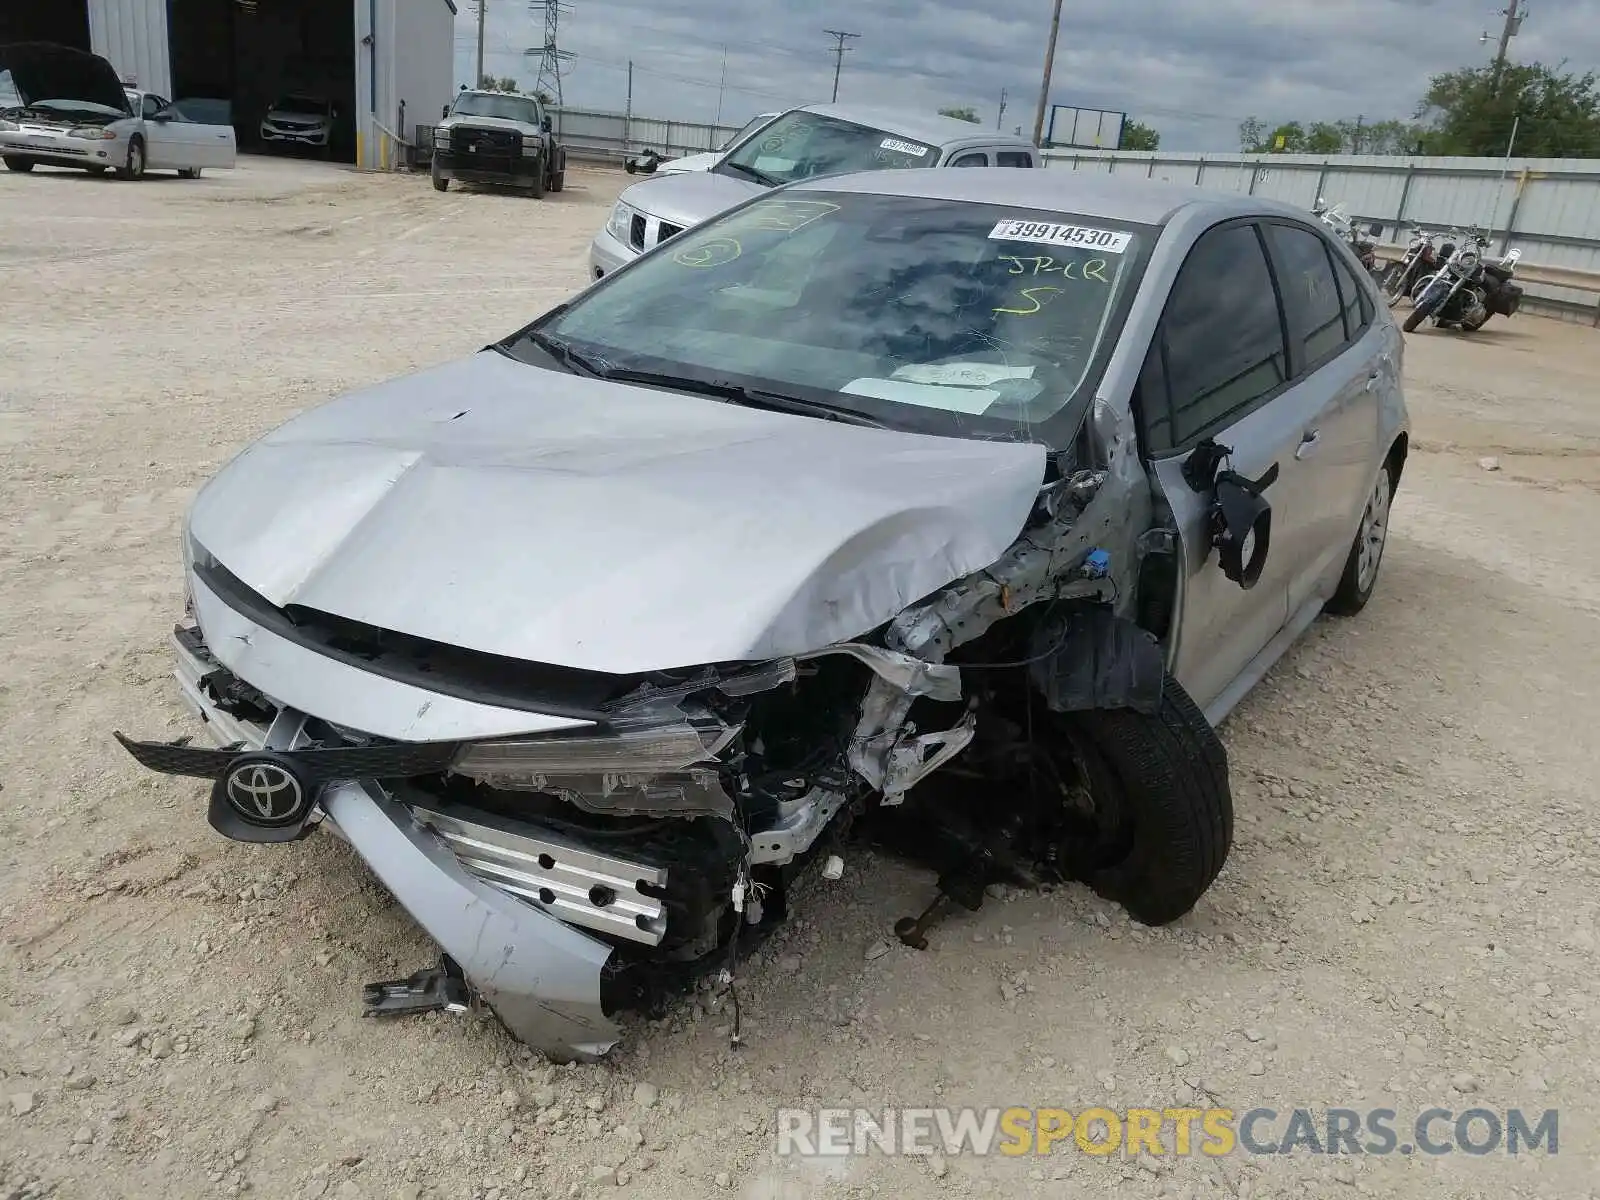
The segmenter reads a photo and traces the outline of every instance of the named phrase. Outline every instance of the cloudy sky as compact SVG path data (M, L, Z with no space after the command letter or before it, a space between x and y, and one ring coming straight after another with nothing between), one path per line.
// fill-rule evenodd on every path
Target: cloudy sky
M993 128L1001 93L1007 92L1004 127L1031 133L1052 0L880 0L876 2L754 0L572 0L560 23L560 45L575 55L562 82L567 104L620 111L625 105L628 60L634 61L634 111L641 115L739 125L758 112L830 98L834 61L825 27L858 33L844 59L840 99L928 109L969 104ZM1430 73L1489 61L1495 47L1478 41L1486 28L1497 37L1503 18L1495 0L1120 0L1065 6L1051 91L1052 103L1126 111L1161 131L1163 149L1236 151L1238 122L1252 114L1268 120L1409 117ZM1587 69L1600 62L1600 0L1537 0L1512 47L1513 57ZM526 0L487 0L486 72L514 76L531 89L538 65L521 51L542 41L542 17L529 12ZM472 79L478 0L458 0L457 83Z

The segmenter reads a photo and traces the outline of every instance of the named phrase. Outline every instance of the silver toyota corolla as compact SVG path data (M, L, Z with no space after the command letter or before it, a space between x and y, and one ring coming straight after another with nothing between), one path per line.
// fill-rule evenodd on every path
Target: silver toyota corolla
M1233 824L1226 755L1213 727L1320 613L1356 614L1373 594L1408 440L1398 331L1350 251L1305 211L1255 198L1066 171L897 171L834 178L772 191L673 239L479 354L341 398L295 418L236 457L197 495L184 528L189 615L175 632L180 687L222 748L120 740L147 767L211 780L210 823L242 841L287 842L326 825L344 837L443 950L439 963L364 991L372 1014L487 1003L517 1036L558 1058L603 1054L619 1037L615 1017L733 964L783 918L795 876L863 836L889 840L938 872L931 911L893 926L911 946L940 945L935 905L980 905L986 884L1078 880L1152 924L1186 914L1225 865Z

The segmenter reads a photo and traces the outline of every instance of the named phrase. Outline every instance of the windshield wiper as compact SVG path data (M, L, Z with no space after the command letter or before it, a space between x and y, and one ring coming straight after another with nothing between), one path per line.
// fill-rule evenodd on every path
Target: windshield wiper
M598 365L576 351L567 343L540 330L535 329L527 332L524 336L570 371L595 377L607 377L606 372ZM497 345L494 349L502 349Z
M852 424L883 429L884 422L851 408L803 398L792 394L752 388L730 382L698 379L690 377L625 368L616 368L601 372L601 377L607 381L659 386L680 391L722 399L741 406L841 421Z
M765 186L772 187L778 186L780 181L752 166L729 160L725 160L722 165L756 180Z

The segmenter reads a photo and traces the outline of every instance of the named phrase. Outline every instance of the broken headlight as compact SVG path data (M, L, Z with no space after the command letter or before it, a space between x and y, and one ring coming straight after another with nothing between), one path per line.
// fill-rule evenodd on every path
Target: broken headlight
M604 730L467 744L451 765L452 771L491 786L509 789L543 790L548 776L587 776L620 774L650 776L681 772L711 763L739 731L707 713L691 718L680 711L658 720L615 725Z

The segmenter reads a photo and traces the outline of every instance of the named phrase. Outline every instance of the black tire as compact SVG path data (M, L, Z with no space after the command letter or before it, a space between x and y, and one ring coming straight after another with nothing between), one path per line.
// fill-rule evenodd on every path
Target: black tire
M1086 857L1069 864L1073 874L1102 896L1123 905L1134 919L1149 926L1171 923L1190 911L1219 875L1231 848L1233 813L1226 750L1202 712L1176 680L1166 678L1159 712L1149 716L1130 709L1099 710L1051 716L1051 720L1074 747L1096 807L1117 813Z
M33 171L36 164L33 160L19 156L8 155L3 157L4 164L8 170L20 173L27 173Z
M1393 463L1385 463L1379 477L1387 489L1381 516L1380 540L1373 548L1371 522L1376 501L1377 480L1369 496L1336 591L1323 608L1330 615L1345 617L1354 616L1365 608L1373 593L1380 570L1387 537L1389 510L1394 493L1395 473ZM1364 544L1377 555L1370 572L1363 579L1362 554Z
M545 193L545 170L546 166L545 162L541 156L529 187L529 194L534 198L542 198Z
M435 163L430 169L433 188L439 192L443 192L447 191L450 185L450 180L441 174L438 167Z
M1406 318L1402 327L1405 333L1414 332L1434 311L1438 307L1439 301L1419 303Z
M550 181L549 190L554 193L558 193L564 191L564 170L556 172L552 177Z
M181 178L190 179L197 179L201 177L202 173L202 169L198 168L183 168L178 170L178 174Z
M86 168L89 174L96 176L101 176L107 173L108 168L101 165L91 165Z
M127 180L138 180L144 176L146 163L144 139L136 135L130 140L126 164L116 169L117 177Z

